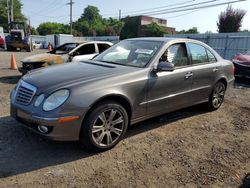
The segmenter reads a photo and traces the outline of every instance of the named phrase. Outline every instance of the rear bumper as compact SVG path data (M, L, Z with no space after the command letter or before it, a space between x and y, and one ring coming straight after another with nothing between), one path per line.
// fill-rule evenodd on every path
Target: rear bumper
M52 140L59 141L74 141L79 140L79 136L82 122L83 119L80 115L78 119L77 119L73 121L67 122L62 123L58 121L60 117L41 117L36 115L32 115L31 113L19 108L13 104L11 104L11 116L19 122L25 127L42 136ZM49 130L48 133L44 134L39 131L38 126L42 126L41 125L48 127ZM64 115L65 118L68 115Z
M233 65L234 63L235 69L235 76L238 77L250 77L250 66L244 66L234 62Z

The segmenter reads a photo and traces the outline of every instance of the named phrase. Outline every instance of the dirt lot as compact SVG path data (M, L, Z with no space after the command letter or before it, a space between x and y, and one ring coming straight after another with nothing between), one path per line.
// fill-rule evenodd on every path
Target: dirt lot
M9 116L9 93L20 77L18 71L9 70L10 53L0 51L0 153L0 187L127 187L238 187L247 183L250 178L246 176L250 171L250 85L248 80L241 80L232 88L228 90L225 102L218 111L210 112L205 111L199 106L186 109L146 121L129 128L126 138L112 150L101 153L88 153L80 148L77 142L52 142L41 138L23 128ZM17 62L22 58L32 54L23 52L14 52ZM36 51L32 53L41 53L44 51Z

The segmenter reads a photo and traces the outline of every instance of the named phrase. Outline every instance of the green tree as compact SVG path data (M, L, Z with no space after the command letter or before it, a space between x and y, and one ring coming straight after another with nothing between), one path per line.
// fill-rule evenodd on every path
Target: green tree
M7 1L5 0L0 0L0 20L1 26L3 26L5 32L8 32L8 25L7 8ZM23 5L22 4L20 0L13 0L13 4L14 4L13 8L14 16L13 14L14 21L25 22L27 21L26 17L22 14L21 9Z
M87 6L83 11L83 13L79 19L73 23L73 27L75 31L75 34L79 36L89 36L108 35L120 35L120 32L123 25L123 22L120 21L116 19L110 18L108 19L102 18L97 7L93 6Z
M233 9L231 5L229 5L226 10L226 11L220 13L218 23L217 21L218 30L219 28L219 33L235 32L239 32L242 25L242 22L244 17L246 13L246 11L241 9Z
M197 28L198 27L193 27L187 30L182 30L176 33L181 34L198 34L199 32Z
M77 20L77 21L73 23L73 29L78 33L75 33L79 36L87 36L88 34L89 28L89 24L86 20L80 19Z
M125 23L121 21L113 18L108 18L110 19L103 19L103 20L105 27L105 34L111 36L117 35L116 36L120 35L121 30L124 24Z
M240 32L250 32L248 29L243 29L245 30L241 30Z
M129 38L133 38L137 37L138 31L139 27L138 29L139 23L139 18L137 17L128 17L130 16L123 18L124 25L122 29L121 28L120 38L123 39Z
M37 30L33 27L30 28L31 35L38 35L39 34Z
M42 23L38 26L37 31L38 31L40 35L55 34L65 33L65 34L69 33L69 29L68 27L68 31L64 24L52 22L45 22L43 23Z
M102 19L101 15L99 14L99 10L97 7L88 5L83 11L83 13L81 16L78 20L78 21L74 23L76 30L83 34L83 35L87 35L85 34L92 36L101 35L103 34L105 29Z
M165 34L167 34L167 31L156 23L154 23L154 22L146 26L146 30L148 31L150 36L153 37L161 37Z
M84 10L82 16L81 14L81 19L83 19L87 21L88 23L92 23L92 24L96 22L101 20L102 18L100 14L99 13L99 9L97 7L93 6L89 6L91 5L87 6Z

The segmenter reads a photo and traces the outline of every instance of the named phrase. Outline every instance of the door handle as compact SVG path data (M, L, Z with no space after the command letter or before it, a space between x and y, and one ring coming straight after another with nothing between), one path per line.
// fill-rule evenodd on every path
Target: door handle
M214 67L216 68L213 68L213 72L217 72L219 70L218 67Z
M193 76L193 73L191 72L189 72L185 74L185 79L187 79Z

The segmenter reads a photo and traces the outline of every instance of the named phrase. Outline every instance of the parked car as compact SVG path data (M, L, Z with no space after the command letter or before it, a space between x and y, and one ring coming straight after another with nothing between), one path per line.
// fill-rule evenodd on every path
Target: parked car
M163 114L200 103L205 103L208 109L217 110L222 104L226 90L234 80L232 61L223 60L212 48L201 42L189 39L159 38L139 38L121 41L91 60L33 71L23 77L11 93L11 116L37 133L53 140L79 140L86 148L99 151L109 149L116 145L124 136L129 125Z
M0 48L5 48L5 42L4 38L0 36Z
M43 48L43 43L41 42L33 41L32 44L33 45L33 49L39 49Z
M242 53L235 55L235 56L232 60L233 63L235 67L235 76L245 77L249 77L250 79L250 51L249 51L244 54L240 54Z
M39 68L43 67L47 67L52 65L56 65L70 62L75 61L89 60L95 56L108 48L112 45L112 43L103 41L90 41L92 42L78 43L74 42L72 43L66 43L58 47L47 53L43 54L34 55L21 60L22 66L19 70L22 74L26 74L28 71Z

